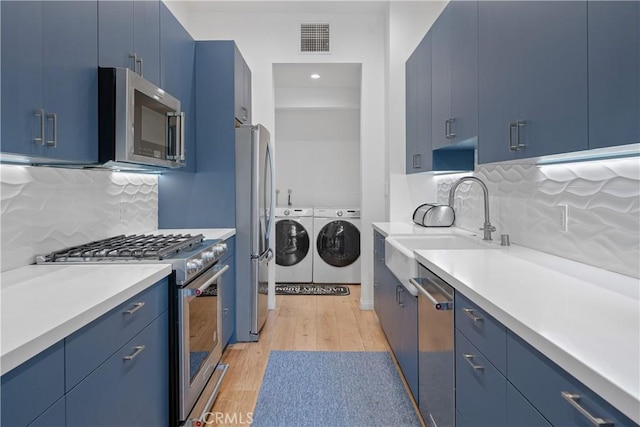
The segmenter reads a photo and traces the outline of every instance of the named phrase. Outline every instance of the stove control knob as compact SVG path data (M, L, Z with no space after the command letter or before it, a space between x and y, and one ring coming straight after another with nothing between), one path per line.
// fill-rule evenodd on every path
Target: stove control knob
M214 259L215 255L213 251L211 250L210 250L202 253L202 259L205 261L210 261Z
M212 249L214 254L218 255L222 255L227 249L227 244L225 243L219 243L212 247Z
M289 209L285 209L284 212L283 212L285 216L286 216L290 215L290 211Z
M342 210L338 210L336 213L338 217L342 217L343 216L343 212Z
M187 271L187 273L189 273L193 272L198 269L197 264L193 261L188 261L186 265Z
M201 269L203 266L203 260L201 259L198 259L194 260L195 265L196 263L197 269Z

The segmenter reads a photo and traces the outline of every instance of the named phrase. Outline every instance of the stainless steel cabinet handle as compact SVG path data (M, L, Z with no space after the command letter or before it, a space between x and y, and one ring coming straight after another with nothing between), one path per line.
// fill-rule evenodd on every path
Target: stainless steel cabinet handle
M130 361L134 359L141 354L144 350L146 346L144 345L140 345L142 346L138 346L134 347L134 351L135 350L131 355L125 356L123 358L124 361Z
M580 395L571 393L566 391L562 391L561 396L588 420L592 424L595 426L606 427L611 427L615 425L612 421L604 419L597 417L595 417L579 404L579 401L581 397Z
M401 293L405 291L404 290L401 286L397 286L396 289L397 289L398 299L398 303L400 307L404 307L404 303L402 301Z
M415 157L415 164L414 168L419 169L421 168L421 154L416 154Z
M226 315L227 315L229 310L228 308L224 308L223 310L223 314Z
M36 109L34 112L34 116L39 117L40 119L40 136L35 138L34 139L35 144L44 145L45 135L45 110L43 109Z
M133 69L134 73L137 73L137 69L138 57L136 53L135 52L131 52L130 54L129 52L129 58L133 60Z
M248 110L246 107L242 106L240 109L243 113L241 119L242 122L245 123L248 121Z
M145 304L145 302L137 302L139 303L135 303L132 308L123 312L124 315L130 315L141 309Z
M473 369L478 370L484 370L484 366L475 364L473 362L473 358L477 356L470 354L463 354L463 356L465 359Z
M456 136L453 132L452 129L452 125L455 119L454 118L450 118L445 121L445 138L448 139L452 139Z
M525 148L525 144L521 143L520 132L521 128L525 126L525 121L521 120L519 120L515 122L516 128L516 142L515 146L516 150L520 150Z
M471 319L475 322L482 321L483 321L483 318L475 315L472 313L475 313L475 310L468 308L463 308L463 312Z
M517 151L517 145L516 147L513 143L513 131L515 128L517 132L517 124L512 122L512 123L509 124L509 151Z
M139 77L143 77L143 58L139 57L136 60L137 64L138 62L140 66L140 70L138 74L141 76Z
M57 146L57 114L55 113L49 113L51 114L47 114L47 120L52 120L52 139L46 141L46 146L54 148Z

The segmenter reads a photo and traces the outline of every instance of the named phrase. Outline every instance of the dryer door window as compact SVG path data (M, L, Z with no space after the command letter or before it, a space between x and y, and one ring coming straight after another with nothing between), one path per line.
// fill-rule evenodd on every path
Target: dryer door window
M327 263L332 266L339 267L349 266L357 260L360 255L360 233L357 227L351 223L346 221L339 220L328 223L319 231L316 244L319 256Z
M282 266L292 266L297 264L303 260L308 254L310 246L310 238L308 232L302 224L293 220L286 219L276 221L276 264Z

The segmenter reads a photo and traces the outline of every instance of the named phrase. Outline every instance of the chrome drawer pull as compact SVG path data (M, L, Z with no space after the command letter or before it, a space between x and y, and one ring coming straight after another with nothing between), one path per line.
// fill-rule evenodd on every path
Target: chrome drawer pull
M595 426L604 427L612 427L615 425L612 421L596 417L591 414L583 407L579 403L581 396L578 394L573 394L566 391L562 391L561 394L562 398L564 399L579 412L592 424Z
M484 370L484 366L474 364L472 360L477 356L470 354L463 354L463 356L465 359L473 369L478 370Z
M139 303L135 303L132 308L123 312L124 315L129 315L134 313L142 308L145 304L145 302L137 302Z
M472 313L475 313L475 310L468 308L463 308L463 312L472 320L475 322L483 321L483 318L475 315Z
M134 347L134 351L135 350L131 355L125 356L123 358L124 361L130 361L134 359L140 354L143 352L146 346L144 345L140 345L142 346L138 346Z

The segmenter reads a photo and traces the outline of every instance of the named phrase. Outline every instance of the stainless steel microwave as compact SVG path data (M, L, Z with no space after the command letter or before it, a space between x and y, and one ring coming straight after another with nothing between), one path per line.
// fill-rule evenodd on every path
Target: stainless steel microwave
M185 166L184 123L184 114L181 110L180 101L129 69L125 68L106 68L100 67L98 71L99 135L99 162L107 167L155 167L176 168Z

